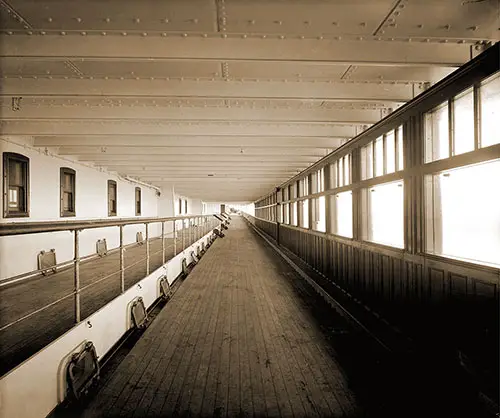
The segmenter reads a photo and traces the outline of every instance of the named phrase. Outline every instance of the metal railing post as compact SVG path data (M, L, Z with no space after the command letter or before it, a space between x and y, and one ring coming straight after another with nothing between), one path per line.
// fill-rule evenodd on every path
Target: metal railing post
M79 323L81 320L80 292L80 266L79 235L80 231L75 229L74 234L74 292L75 290L74 299L74 311L75 323Z
M166 259L165 248L165 222L162 221L161 224L161 232L162 258L162 265L165 264Z
M176 224L176 220L173 220L173 234L174 242L173 240L174 256L178 255L177 254L177 243Z
M120 225L119 227L120 231L119 233L120 245L120 272L121 292L123 293L125 290L125 284L124 253L125 249L124 248L124 225Z
M146 276L148 276L150 272L150 250L149 231L149 224L147 223L145 224L146 230Z

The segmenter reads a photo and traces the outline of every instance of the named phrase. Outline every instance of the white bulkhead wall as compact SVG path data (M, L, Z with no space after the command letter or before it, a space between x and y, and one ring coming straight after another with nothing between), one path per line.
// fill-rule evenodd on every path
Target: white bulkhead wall
M167 188L159 197L156 189L122 179L115 174L48 153L44 150L31 147L31 140L27 138L0 138L0 153L11 152L21 154L29 158L29 180L30 192L29 217L17 218L3 218L3 201L0 216L0 223L22 222L67 221L95 219L99 220L108 219L131 218L135 217L135 188L140 186L142 204L140 217L173 216L172 190ZM73 233L68 231L61 232L0 237L0 280L28 272L37 269L37 255L43 250L55 249L58 263L73 259ZM60 167L68 167L76 170L76 217L60 217ZM109 250L119 245L119 227L82 230L80 237L80 253L82 257L96 253L96 240L106 238ZM107 180L114 180L117 184L117 216L108 217ZM125 245L136 241L136 232L141 231L145 237L145 225L138 224L124 227L124 235ZM158 236L161 231L159 224L153 224L150 228L150 236ZM195 199L188 199L188 208L196 209ZM0 158L0 169L3 174L3 158ZM195 214L201 214L201 200L200 208ZM167 226L166 232L172 229Z

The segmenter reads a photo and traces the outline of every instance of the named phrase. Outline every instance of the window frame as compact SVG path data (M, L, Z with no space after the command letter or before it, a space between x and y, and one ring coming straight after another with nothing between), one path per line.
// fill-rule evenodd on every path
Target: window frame
M135 209L135 216L141 216L142 212L142 189L139 187L135 187L134 195Z
M60 170L60 217L76 217L76 171L68 167L61 167ZM71 175L72 177L71 187L72 187L71 193L72 193L71 205L74 210L64 210L64 194L66 190L64 188L64 182L63 180L65 175Z
M108 180L107 184L108 202L108 216L117 216L118 208L118 204L117 206L118 201L117 196L118 196L117 189L117 182L113 180ZM112 206L111 204L112 200L110 196L110 186L114 186L114 193L115 211L112 210Z
M3 218L13 218L30 217L30 158L21 154L9 152L3 152L3 199L4 203L3 214ZM22 197L24 202L24 206L23 210L11 210L9 207L9 191L10 187L9 176L9 168L11 160L14 160L23 164L23 192Z

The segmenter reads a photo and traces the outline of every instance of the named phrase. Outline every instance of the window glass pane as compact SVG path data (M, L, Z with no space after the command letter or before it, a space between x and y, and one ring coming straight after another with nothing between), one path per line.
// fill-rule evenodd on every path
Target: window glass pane
M449 156L449 138L448 105L449 104L445 103L425 115L425 162L429 162L450 157Z
M500 112L500 73L497 73L493 76L483 82L480 88L480 108L481 120L480 127L481 147L485 147L500 143L500 132L499 128Z
M373 144L371 141L369 144L361 148L361 176L362 180L368 179L372 178L373 174Z
M350 183L350 154L344 157L344 183L345 185L349 185Z
M386 156L385 154L387 174L392 173L396 171L396 152L395 135L394 131L391 131L386 134L386 145L385 150Z
M312 201L313 205L312 210L313 208L313 224L312 228L317 231L326 232L326 226L325 203L325 196L320 196L322 197L317 198Z
M473 93L472 89L470 89L456 97L453 103L454 113L454 155L458 155L464 153L469 152L474 150L474 112Z
M284 210L283 216L284 215L283 219L283 223L288 224L290 223L289 218L289 205L288 203L284 205L283 204Z
M292 218L292 225L297 226L298 224L297 204L297 202L293 202L292 205L292 214L291 212Z
M9 190L9 208L18 209L19 207L19 191L17 187L10 187Z
M336 188L338 187L337 170L337 162L335 162L330 165L330 187L331 189Z
M18 161L12 160L13 159L9 160L9 184L13 186L22 186L23 184L23 163Z
M375 148L375 177L380 176L384 174L383 170L384 166L383 137L379 137L375 142L374 146Z
M72 193L66 192L64 192L63 195L63 210L67 211L71 211L73 210L72 199Z
M63 189L67 191L71 191L73 182L72 181L72 175L68 173L64 173L63 176Z
M399 171L404 169L404 163L403 146L404 142L403 133L403 127L402 125L397 128L396 134L397 132L397 170Z
M317 192L321 192L324 191L324 168L321 168L316 174L316 185L317 183L316 190Z
M437 254L497 265L500 265L500 193L492 188L492 179L500 179L500 160L461 168L433 175L426 185L426 194L429 205L434 209L426 215L427 235L432 238L428 241L428 250Z
M338 187L341 187L345 185L344 180L344 162L343 158L342 158L337 161L338 167Z
M335 234L347 237L352 238L353 223L352 212L352 191L336 194L335 203L336 207L335 210L335 214L336 218L335 223L336 229L334 232Z
M379 185L366 190L364 193L365 204L364 225L364 239L386 245L402 248L404 247L404 202L403 181Z
M305 200L301 201L301 225L304 229L309 227L309 198Z

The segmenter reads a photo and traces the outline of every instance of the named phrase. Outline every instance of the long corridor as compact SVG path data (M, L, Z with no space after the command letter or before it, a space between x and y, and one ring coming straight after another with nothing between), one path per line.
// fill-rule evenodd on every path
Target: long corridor
M138 416L278 416L312 417L317 416L357 416L358 407L324 332L313 318L307 298L309 292L291 268L273 253L242 219L234 219L226 237L216 241L151 325L82 415L83 417ZM343 333L337 330L337 334L342 338Z

